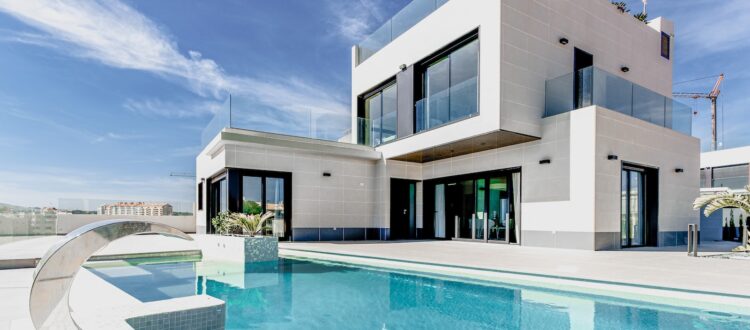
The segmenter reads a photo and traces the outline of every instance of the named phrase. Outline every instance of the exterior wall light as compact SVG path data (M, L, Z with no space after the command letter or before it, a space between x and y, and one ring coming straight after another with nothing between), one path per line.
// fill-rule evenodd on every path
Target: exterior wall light
M549 159L543 159L539 161L540 166L541 165L550 164L551 162L551 160Z
M407 65L405 64L401 64L399 67L399 68L401 71L405 71L407 69Z
M569 42L569 40L567 38L563 37L559 39L559 43L563 45L567 45Z
M610 160L617 160L620 158L617 155L611 154L607 156L607 159Z
M323 177L330 177L333 175L329 172L323 172Z
M630 68L629 70L629 67L625 66L622 66L621 69L622 72L625 73L629 72Z
M682 168L675 168L675 173L683 173L684 171L684 169Z

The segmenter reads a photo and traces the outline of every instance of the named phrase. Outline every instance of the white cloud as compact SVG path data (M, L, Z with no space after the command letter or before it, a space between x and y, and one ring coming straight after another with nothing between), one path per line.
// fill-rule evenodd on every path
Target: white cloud
M221 102L217 101L205 100L194 102L183 102L179 103L157 99L139 100L128 99L123 105L124 108L132 112L148 116L156 116L170 118L186 118L197 117L214 114L220 110L225 105Z
M360 42L376 28L375 24L385 21L383 6L376 0L357 0L353 1L344 1L328 2L330 9L334 16L338 34L342 36L351 42Z
M675 33L679 46L688 51L679 54L683 57L678 59L687 61L718 53L741 49L750 48L746 38L750 33L750 24L742 23L750 21L750 1L742 0L726 0L722 1L706 0L703 1L669 1L661 4L657 8L665 13L668 19L674 20L676 24Z
M307 82L295 77L284 79L272 79L231 75L225 72L215 61L203 57L199 51L189 50L186 55L180 52L177 42L157 24L127 5L116 0L85 1L81 0L60 1L50 0L0 0L0 10L45 33L44 37L37 37L22 39L16 38L11 40L57 49L65 53L99 62L112 67L150 72L168 79L182 81L194 92L202 96L224 97L226 92L247 97L252 102L289 113L306 113L310 111L329 113L348 113L348 98L342 93L330 92L315 82Z
M85 176L78 172L57 168L31 166L22 170L0 170L0 202L26 206L56 206L59 199L98 200L182 201L188 203L192 202L194 195L193 187L195 183L194 179L189 178L162 176L131 176L119 178L115 178L99 173L87 172Z

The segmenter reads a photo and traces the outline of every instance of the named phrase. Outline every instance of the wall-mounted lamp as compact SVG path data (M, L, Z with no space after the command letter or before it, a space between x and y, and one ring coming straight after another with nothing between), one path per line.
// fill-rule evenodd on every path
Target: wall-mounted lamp
M540 166L541 165L550 164L551 162L551 160L549 159L543 159L539 161Z
M567 45L569 42L569 40L567 38L563 37L559 39L559 43L563 45Z
M323 177L330 177L333 175L329 172L323 172Z
M630 68L629 70L629 67L625 66L623 66L620 68L623 73L625 73L629 72Z
M401 64L399 67L399 68L401 71L405 71L407 69L407 65L405 64Z
M200 182L201 180L201 182L205 182L206 179L205 178L201 178Z
M618 160L619 157L617 155L611 154L607 156L607 159L610 160Z
M684 169L682 168L675 168L675 173L683 173L684 171Z

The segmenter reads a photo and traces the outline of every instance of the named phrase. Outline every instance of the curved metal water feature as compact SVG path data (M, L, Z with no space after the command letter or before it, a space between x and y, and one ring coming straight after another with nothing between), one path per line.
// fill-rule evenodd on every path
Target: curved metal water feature
M47 328L74 329L79 328L70 315L69 302L69 292L75 276L83 264L93 254L106 246L111 242L120 238L136 234L151 233L191 240L190 236L177 229L167 225L144 221L126 220L107 220L93 223L83 226L71 232L60 242L50 248L40 261L36 268L30 294L29 305L32 322L37 329Z

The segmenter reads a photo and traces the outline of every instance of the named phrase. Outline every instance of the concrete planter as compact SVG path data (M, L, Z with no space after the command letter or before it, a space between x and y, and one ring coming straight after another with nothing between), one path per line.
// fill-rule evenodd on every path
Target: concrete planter
M204 260L218 260L242 263L273 261L278 260L278 238L271 236L258 236L254 237L244 236L202 235L195 235L194 238L198 243L202 251Z

